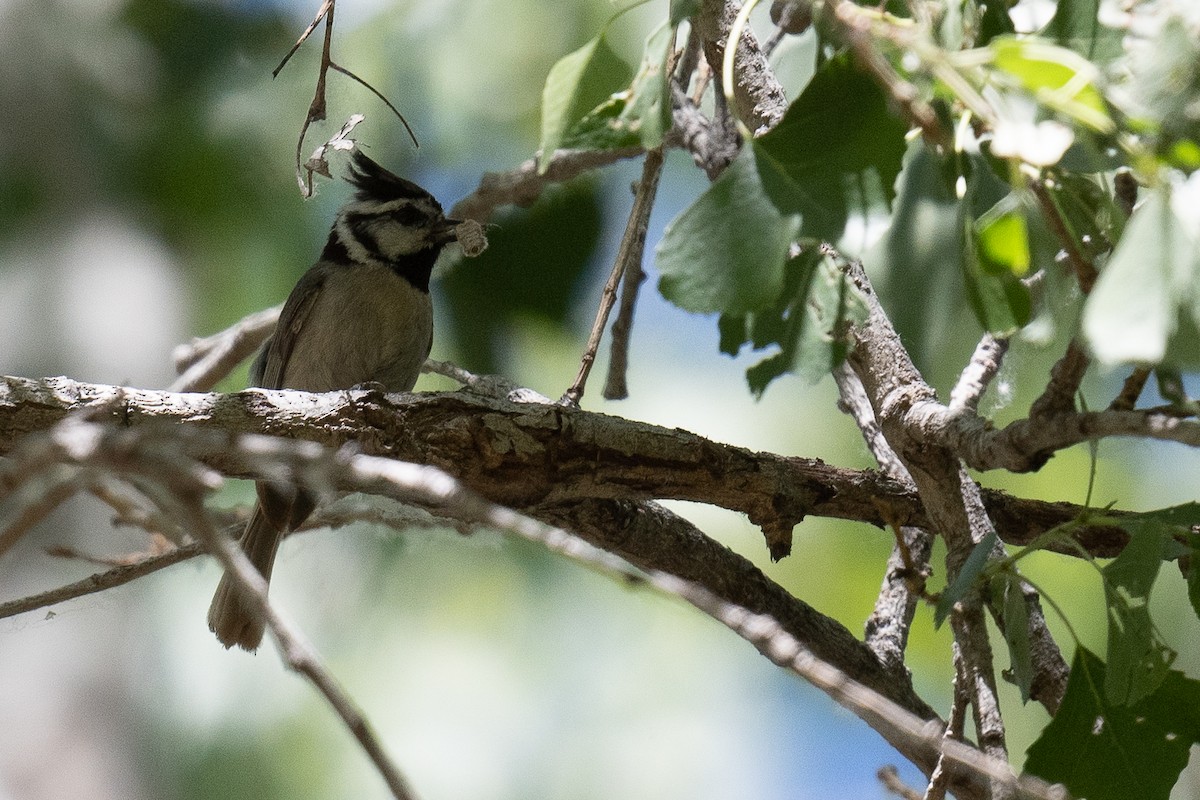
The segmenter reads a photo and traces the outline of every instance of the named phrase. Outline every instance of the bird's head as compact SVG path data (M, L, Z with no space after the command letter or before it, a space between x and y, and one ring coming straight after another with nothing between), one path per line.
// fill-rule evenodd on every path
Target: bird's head
M356 149L347 180L356 188L355 197L340 210L334 230L354 260L370 260L397 266L414 257L423 260L434 259L443 247L456 239L455 228L459 221L446 218L442 207L432 195L420 186L388 171Z

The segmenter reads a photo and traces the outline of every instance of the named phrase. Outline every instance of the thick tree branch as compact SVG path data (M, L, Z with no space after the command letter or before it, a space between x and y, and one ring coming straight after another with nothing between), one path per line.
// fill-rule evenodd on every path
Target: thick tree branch
M770 129L782 118L787 106L786 96L761 50L755 36L747 26L737 44L734 63L735 84L732 89L738 115L756 135ZM704 53L714 75L721 75L724 55L733 23L742 3L732 0L702 0L700 9L692 21L700 35Z
M81 383L64 378L33 380L11 377L0 379L0 453L9 451L23 435L51 427L71 411L100 408L123 425L176 424L241 433L264 433L339 445L352 440L363 452L440 465L492 500L520 509L583 499L678 499L698 501L745 513L758 524L796 522L809 515L862 521L882 528L891 524L929 526L917 496L880 473L839 468L814 460L759 453L720 443L686 432L558 406L481 398L463 392L388 396L365 391L318 394L255 389L233 394L182 394ZM999 491L985 490L982 497L1004 541L1025 545L1050 528L1075 519L1083 510L1080 506L1015 498ZM1096 556L1119 553L1128 537L1120 528L1092 525L1078 530L1075 539ZM217 456L213 464L228 474L238 474ZM1058 547L1059 552L1075 553L1072 547Z
M915 405L939 405L934 392L918 372L878 300L860 264L849 263L846 270L859 287L870 313L866 323L855 327L856 342L848 360L861 379L884 436L911 475L930 520L929 529L947 541L947 580L952 582L974 546L994 531L994 522L984 504L979 488L966 474L957 451L928 436L923 428L913 425L907 410ZM1004 731L995 690L990 647L977 593L969 594L952 618L959 653L970 682L982 749L999 758L1005 754ZM1041 688L1040 701L1050 709L1057 708L1065 687L1066 664L1047 629L1033 593L1027 593L1030 642L1038 650L1032 654L1036 682ZM1003 546L997 543L996 556L1004 556ZM992 609L1000 625L1004 624L1003 616Z

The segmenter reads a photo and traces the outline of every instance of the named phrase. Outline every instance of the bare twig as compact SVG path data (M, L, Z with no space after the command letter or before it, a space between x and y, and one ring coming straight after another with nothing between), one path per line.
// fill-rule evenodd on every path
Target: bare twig
M207 553L197 542L189 542L176 547L137 558L124 557L124 563L74 582L47 591L0 603L0 619L30 612L123 585L182 562ZM325 528L337 529L356 522L365 522L387 526L398 531L410 531L416 528L432 526L459 528L456 520L434 518L426 511L409 506L394 505L381 507L377 504L336 502L322 506L299 527L287 535ZM242 516L239 527L245 524Z
M334 62L331 53L335 0L324 0L316 15L273 72L273 76L277 76L302 44L307 40L323 19L325 23L324 34L316 88L304 121L301 127L296 147L296 176L303 198L311 197L313 193L312 179L315 170L303 161L304 144L309 127L315 122L325 120L327 112L326 81L328 70L332 69L346 75L367 88L387 105L400 120L415 146L420 146L408 122L394 105L376 89L358 76Z
M603 151L587 150L560 150L555 152L546 163L544 172L539 173L537 159L529 159L513 170L502 173L485 173L475 191L455 204L448 215L460 219L471 219L482 223L490 220L498 207L509 204L524 207L532 206L548 186L567 181L589 171L626 159L635 157L645 152L642 147L629 147Z
M930 572L929 561L932 551L933 537L922 528L891 522L896 531L896 541L886 565L881 587L874 607L864 626L864 641L884 664L896 667L903 665L909 633L919 600L919 592L914 591L915 582ZM854 419L869 449L885 473L906 487L914 487L910 475L882 434L861 381L848 364L844 363L833 372L839 391L839 407ZM886 513L887 503L880 498L881 510Z
M176 369L180 374L169 390L180 392L197 392L208 391L245 359L255 352L273 331L282 306L275 306L248 315L230 327L214 335L200 339L193 339L189 344L177 346L172 354Z
M1109 406L1109 410L1128 411L1134 408L1152 371L1149 367L1136 367L1125 380L1120 391Z
M204 550L197 544L193 543L123 566L115 567L104 572L95 574L81 580L40 593L0 603L0 619L26 613L90 594L96 593L120 586L201 554Z
M697 104L685 94L683 89L671 82L673 127L668 137L670 141L691 153L694 163L705 172L710 180L715 180L737 156L740 144L734 127L710 120L701 112ZM720 108L724 108L722 99Z
M1009 344L1008 338L987 333L982 337L974 353L951 393L949 408L955 410L977 411L980 400L999 370Z
M198 498L185 506L191 523L190 527L198 536L202 544L221 564L227 575L231 576L247 607L262 617L278 645L281 656L289 668L307 678L330 705L363 749L397 800L410 800L415 797L403 775L387 753L366 717L325 666L313 646L274 609L268 601L266 581L233 539L219 532L211 525Z
M640 270L642 261L649 218L656 194L664 156L660 148L647 152L643 167L642 177L634 191L634 199L625 230L621 240L611 273L603 289L597 314L582 357L579 371L571 386L565 392L560 402L577 408L584 393L587 380L591 370L608 317L615 302L619 284L626 271L632 269ZM628 345L628 320L623 341L626 349Z
M646 276L642 268L649 217L663 164L663 150L659 148L648 152L643 167L642 178L637 190L639 195L644 192L650 196L643 204L642 218L638 222L637 243L630 249L628 261L623 271L622 291L617 316L612 325L612 338L609 368L603 395L607 399L623 399L628 397L627 378L628 354L635 307L640 287ZM639 204L635 196L635 210Z
M963 741L966 711L970 704L971 699L966 689L968 680L959 659L955 657L955 675L953 681L953 697L951 710L943 737L943 754L945 750L945 743L951 741ZM951 776L949 765L944 757L940 755L935 769L931 776L922 800L944 800Z
M48 474L31 486L22 487L27 490L18 495L9 492L6 498L4 519L0 519L0 556L13 547L27 532L78 491L81 483L77 474L69 471L65 474L58 470L58 474Z
M335 0L323 0L314 19L307 27L285 55L278 66L272 72L272 77L277 77L291 58L298 50L301 45L305 42L328 12L332 11Z
M921 800L921 794L905 784L901 779L895 766L891 765L886 765L877 771L876 776L885 790L905 800Z
M1073 411L1075 407L1075 398L1091 361L1084 347L1079 340L1073 338L1068 344L1066 351L1051 370L1051 376L1044 391L1031 405L1029 415L1031 419L1043 418L1062 413Z

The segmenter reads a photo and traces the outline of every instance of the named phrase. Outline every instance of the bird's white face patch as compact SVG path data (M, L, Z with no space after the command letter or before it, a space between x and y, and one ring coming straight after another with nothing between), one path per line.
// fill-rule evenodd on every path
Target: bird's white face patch
M412 199L404 198L381 203L369 201L360 201L349 204L342 211L336 223L341 240L351 251L352 256L359 260L394 261L439 244L440 226L444 216L440 208L429 198Z

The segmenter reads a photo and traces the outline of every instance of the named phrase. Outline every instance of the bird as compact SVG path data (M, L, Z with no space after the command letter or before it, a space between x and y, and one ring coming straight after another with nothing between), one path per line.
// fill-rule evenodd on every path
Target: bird
M356 148L347 178L356 190L352 198L339 209L320 259L300 278L284 305L273 332L262 347L250 370L251 386L321 392L366 385L392 392L411 391L432 346L433 316L429 285L432 269L444 247L456 240L461 221L447 218L439 202L424 188L385 169ZM282 537L305 521L315 508L317 498L309 491L282 482L260 481L256 485L257 501L239 544L268 583ZM249 608L227 573L221 579L208 612L208 626L224 646L256 651L264 635L264 620Z

